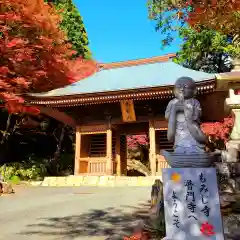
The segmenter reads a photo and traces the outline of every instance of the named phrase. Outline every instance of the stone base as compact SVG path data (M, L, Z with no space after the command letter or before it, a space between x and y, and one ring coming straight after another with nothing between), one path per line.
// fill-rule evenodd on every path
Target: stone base
M108 187L127 186L150 186L154 183L155 179L160 179L161 181L161 176L151 177L135 177L113 176L68 176L66 177L45 177L41 185L42 186L57 186L61 187L72 186L101 186Z

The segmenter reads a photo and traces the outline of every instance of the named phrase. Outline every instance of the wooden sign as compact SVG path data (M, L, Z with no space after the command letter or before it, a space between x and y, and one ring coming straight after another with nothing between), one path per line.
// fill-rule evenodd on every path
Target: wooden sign
M120 101L121 107L122 117L124 122L134 122L136 121L136 117L135 113L134 104L133 100L122 100Z
M177 240L224 240L222 221L220 210L220 206L219 197L216 174L216 170L213 168L185 168L177 169L172 168L170 169L163 169L164 203L164 207L167 238Z

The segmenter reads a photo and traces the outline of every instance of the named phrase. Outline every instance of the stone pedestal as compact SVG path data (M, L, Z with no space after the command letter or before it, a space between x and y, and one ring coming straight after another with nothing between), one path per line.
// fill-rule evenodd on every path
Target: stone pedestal
M232 109L234 116L235 119L234 124L230 137L233 141L234 140L240 141L240 95L235 95L237 99L236 100L239 108L233 109L235 108ZM233 106L234 107L234 104Z
M223 155L223 163L216 163L216 167L218 171L219 179L219 184L222 191L233 192L235 193L240 191L240 163L239 159L240 145L240 95L235 94L234 90L230 88L229 93L229 98L226 99L226 104L232 111L234 115L234 123L229 142L226 145L226 151Z
M225 159L223 159L227 162L239 162L240 143L240 140L230 140L226 145L226 147L227 151L225 155Z
M230 89L229 92L229 98L226 99L226 103L228 107L232 110L234 117L234 123L232 131L230 137L230 139L226 146L228 154L228 160L226 161L236 162L239 160L240 142L240 95L235 94L233 89Z

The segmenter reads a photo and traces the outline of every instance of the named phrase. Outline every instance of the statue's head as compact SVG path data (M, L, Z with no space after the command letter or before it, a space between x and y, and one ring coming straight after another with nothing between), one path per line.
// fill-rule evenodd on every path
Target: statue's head
M182 77L178 78L175 84L174 93L176 98L181 99L179 100L188 99L193 98L196 92L196 85L193 79L189 77Z

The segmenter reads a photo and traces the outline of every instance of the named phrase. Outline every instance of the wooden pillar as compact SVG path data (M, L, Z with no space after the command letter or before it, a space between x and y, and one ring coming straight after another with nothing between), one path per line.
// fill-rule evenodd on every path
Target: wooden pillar
M120 134L118 130L116 133L116 143L115 147L116 157L117 171L116 169L117 175L117 176L121 176L122 172L121 159L120 142Z
M107 132L107 144L106 148L107 146L106 153L107 151L107 156L106 171L107 175L113 175L113 164L112 159L113 161L112 150L112 129L108 129Z
M121 166L122 174L126 176L127 176L127 143L126 136L123 137L125 138L120 138L120 150L121 162ZM122 144L122 148L121 146Z
M156 137L154 125L154 121L152 120L150 120L149 123L149 142L150 146L149 153L149 157L150 165L151 175L154 176L156 175Z
M75 158L74 171L74 175L78 175L80 170L80 158L81 142L81 138L80 127L76 127L76 135L75 150Z

